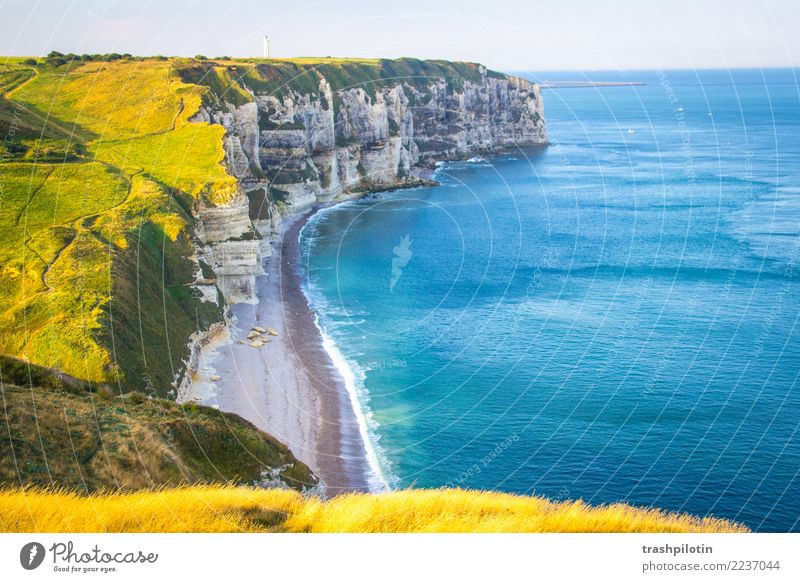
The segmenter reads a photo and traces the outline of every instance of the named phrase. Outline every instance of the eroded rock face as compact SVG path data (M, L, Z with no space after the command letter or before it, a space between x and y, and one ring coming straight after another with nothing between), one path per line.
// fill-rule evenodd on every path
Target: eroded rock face
M216 283L227 303L250 303L255 301L255 277L263 273L261 266L261 240L255 240L217 242L207 248L205 256L209 264L217 276Z
M199 212L199 222L196 233L202 242L208 244L235 239L240 239L252 233L253 229L250 218L247 198L243 194L239 194L228 205L201 208Z
M252 178L252 171L253 163L257 168L258 162L259 132L259 112L258 105L254 101L237 107L230 103L225 103L222 110L212 110L202 107L193 119L195 121L220 124L225 128L224 146L226 154L226 163L230 174L242 180L248 180Z
M449 87L444 79L434 79L421 89L400 80L394 85L380 87L369 92L361 86L332 92L328 80L320 79L318 93L298 94L290 91L281 98L254 93L261 122L258 165L274 187L298 196L296 187L287 188L287 184L302 184L322 202L349 190L402 184L410 179L414 165L430 165L437 160L460 158L514 146L526 147L548 142L539 87L521 78L490 75L481 68L481 82L464 81L459 88Z
M378 87L357 86L333 92L326 78L320 78L316 92L302 94L286 89L279 95L261 94L257 88L244 88L253 95L253 101L237 107L225 102L218 111L200 110L195 120L224 125L226 160L230 173L238 178L243 192L262 189L268 210L253 216L243 193L227 206L199 210L197 234L206 247L204 253L218 277L217 283L228 302L252 301L252 278L261 272L261 257L271 252L268 240L278 232L280 215L304 212L319 202L326 202L357 190L392 187L412 183L438 160L463 158L516 146L523 147L548 143L540 87L524 79L493 74L480 67L480 80L455 82L437 78L423 84L402 81ZM262 240L243 240L252 235Z
M255 277L261 273L261 237L254 227L249 215L249 205L247 197L240 193L228 205L202 208L198 211L195 233L198 239L200 258L215 272L217 285L227 303L254 302ZM199 271L197 277L196 289L202 293L201 298L211 297L207 290L207 282Z

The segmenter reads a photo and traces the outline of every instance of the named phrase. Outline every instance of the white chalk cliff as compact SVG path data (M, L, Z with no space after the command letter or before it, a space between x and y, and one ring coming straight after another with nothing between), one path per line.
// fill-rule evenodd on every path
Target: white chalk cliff
M324 74L318 73L317 90L301 92L289 85L271 93L240 80L251 101L237 106L222 93L211 106L205 105L195 119L225 126L224 144L229 172L239 179L242 194L225 207L206 207L199 209L197 236L204 246L201 255L217 275L217 283L227 302L252 301L254 277L261 272L261 256L270 250L267 240L276 234L281 215L306 211L316 204L360 192L419 184L419 177L437 161L462 158L512 148L547 144L542 97L538 85L517 77L501 75L479 67L473 79L444 78L380 80L380 84L357 83L335 91Z

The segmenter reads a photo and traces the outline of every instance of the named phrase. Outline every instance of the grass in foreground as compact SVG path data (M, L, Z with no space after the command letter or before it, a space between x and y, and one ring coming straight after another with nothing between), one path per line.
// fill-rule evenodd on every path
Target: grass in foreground
M705 532L748 532L744 526L720 519L695 517L633 507L621 504L593 507L578 501L554 502L538 497L525 497L499 493L458 490L404 490L381 495L351 494L324 501L287 490L205 485L166 490L81 496L75 493L25 489L0 491L0 531L11 532L417 532Z

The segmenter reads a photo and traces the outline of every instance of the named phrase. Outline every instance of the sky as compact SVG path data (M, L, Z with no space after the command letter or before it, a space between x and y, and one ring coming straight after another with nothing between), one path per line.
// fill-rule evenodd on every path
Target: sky
M529 0L409 0L388 2L375 0L0 0L0 55L42 56L51 50L79 53L124 53L152 55L261 57L263 34L270 36L271 56L408 57L477 61L495 69L507 71L671 69L800 66L800 2L796 0Z

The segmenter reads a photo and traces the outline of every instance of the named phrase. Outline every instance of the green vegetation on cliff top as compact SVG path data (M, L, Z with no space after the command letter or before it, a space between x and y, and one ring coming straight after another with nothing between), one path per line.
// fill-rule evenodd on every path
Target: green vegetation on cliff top
M221 98L238 106L252 99L247 90L282 97L290 90L302 94L314 94L318 93L320 78L326 78L333 92L360 87L373 97L377 89L400 83L425 92L432 81L441 80L446 82L450 90L463 88L463 81L480 82L483 67L476 63L405 58L399 59L357 59L313 58L309 57L289 59L248 59L195 62L181 66L179 72L184 82L209 86L211 90L204 98ZM505 78L505 74L484 69L489 77Z

